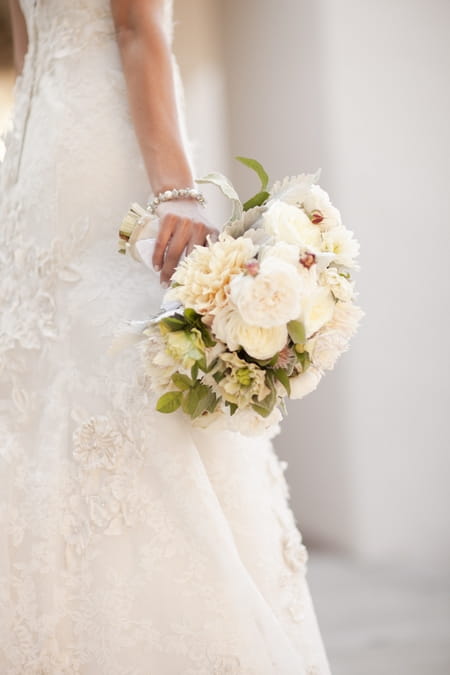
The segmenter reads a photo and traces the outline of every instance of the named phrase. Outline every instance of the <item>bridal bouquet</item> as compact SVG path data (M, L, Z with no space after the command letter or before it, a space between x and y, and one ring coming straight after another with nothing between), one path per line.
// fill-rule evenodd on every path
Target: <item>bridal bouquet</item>
M211 174L196 182L216 184L232 202L232 215L216 241L197 247L179 263L166 293L161 313L141 324L142 352L145 372L151 386L159 397L155 408L163 414L181 409L197 427L215 425L249 434L257 433L277 423L286 411L285 398L299 399L315 389L325 371L333 368L338 357L346 350L363 314L354 302L355 294L351 272L357 268L358 242L342 223L340 213L332 204L327 193L317 184L318 174L288 177L268 187L268 175L256 160L237 158L257 172L261 180L261 190L243 205L229 181L220 174Z

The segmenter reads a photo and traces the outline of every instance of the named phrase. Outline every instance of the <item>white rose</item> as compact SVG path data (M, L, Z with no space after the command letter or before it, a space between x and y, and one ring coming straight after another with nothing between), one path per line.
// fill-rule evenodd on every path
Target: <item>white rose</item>
M314 224L319 227L320 230L324 231L329 230L342 224L340 214L337 208L332 205L327 192L317 185L313 185L310 192L303 202L303 207L305 211Z
M335 308L335 303L331 291L326 287L318 286L315 290L303 298L302 307L302 312L299 318L304 325L307 338L317 331L325 324L332 319Z
M336 330L329 330L313 338L307 348L314 365L323 370L332 370L338 358L347 348L348 344L348 339L340 332Z
M212 324L212 330L215 336L227 344L228 348L232 351L238 350L240 346L251 356L255 358L264 360L270 358L284 347L287 341L287 329L285 325L267 328L249 325L244 322L238 310L232 306L229 305L217 311Z
M344 301L350 301L353 296L354 290L354 283L350 281L341 274L334 268L326 268L320 276L320 283L331 288L331 290L336 299Z
M322 378L323 372L311 364L306 371L290 379L290 399L299 399L310 393L316 389L321 378Z
M300 268L299 260L300 258L300 247L297 245L291 244L284 241L277 241L276 243L262 247L259 254L259 259L262 263L265 259L273 257L284 261L292 265L297 269Z
M345 267L357 269L357 265L354 260L359 254L359 242L353 238L353 233L341 225L323 233L323 241L322 250L334 254L334 259L337 264Z
M321 234L319 228L313 225L305 212L299 207L280 201L275 201L263 215L262 220L263 227L267 233L282 241L299 246L310 246L321 248Z
M259 264L259 271L254 275L248 274L235 276L230 283L230 295L231 299L238 309L242 318L248 324L268 328L285 324L299 315L301 308L302 277L293 265L275 257L267 257Z

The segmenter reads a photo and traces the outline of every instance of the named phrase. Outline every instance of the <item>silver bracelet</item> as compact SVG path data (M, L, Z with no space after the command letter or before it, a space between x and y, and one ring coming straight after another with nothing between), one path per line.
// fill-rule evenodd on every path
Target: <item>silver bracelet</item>
M199 202L203 207L206 203L206 200L203 194L194 188L184 188L180 189L173 189L160 192L152 199L148 201L146 209L151 213L155 214L158 205L163 202L179 199L193 199Z

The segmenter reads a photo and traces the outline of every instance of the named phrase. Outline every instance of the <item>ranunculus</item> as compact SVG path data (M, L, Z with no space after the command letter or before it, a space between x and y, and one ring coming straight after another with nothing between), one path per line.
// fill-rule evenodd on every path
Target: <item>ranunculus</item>
M326 330L313 338L307 346L311 359L315 366L324 370L332 370L339 356L347 349L348 343L348 339L340 332L336 330Z
M235 277L230 283L230 298L238 309L242 318L247 324L268 328L285 324L299 315L301 308L302 279L295 266L279 258L269 256L263 259L256 275L242 274Z
M329 287L336 299L344 301L350 301L354 292L354 284L341 274L334 268L327 268L320 274L320 283Z
M304 325L307 338L317 331L332 318L335 307L335 303L331 291L326 287L319 286L302 300L302 312L299 318Z
M253 397L260 401L266 397L270 392L265 382L265 371L256 364L247 362L239 358L236 353L224 352L219 357L219 372L223 372L226 374L216 385L218 391L224 399L236 404L240 408L244 407L251 404Z
M303 202L303 208L311 220L320 230L324 231L329 230L342 224L340 214L337 208L332 205L328 193L317 185L313 185L310 192Z
M192 308L200 314L213 313L227 303L230 279L243 271L247 262L255 255L257 248L249 237L240 237L235 239L223 231L217 241L208 246L196 246L189 256L180 262L172 277L172 281L180 284L168 290L165 295L165 300L178 300L186 307Z
M345 267L357 269L357 265L354 259L358 256L359 250L359 242L353 238L353 232L342 226L339 226L323 233L323 239L322 250L334 254L334 259L337 264Z
M312 246L321 249L321 231L312 223L303 209L297 206L280 201L275 201L262 216L262 223L263 227L267 233L282 241L299 246Z
M230 305L217 311L212 324L212 331L216 337L226 343L228 347L231 351L235 351L241 347L252 357L263 360L270 358L284 347L287 341L287 329L285 325L267 328L250 325L244 322L238 310L234 307Z
M300 399L316 389L323 374L321 370L313 365L310 365L307 370L294 377L290 378L290 399Z
M183 367L188 369L192 367L196 361L204 356L205 348L200 331L193 327L190 331L185 330L175 331L168 331L165 336L166 350L167 354L180 363Z

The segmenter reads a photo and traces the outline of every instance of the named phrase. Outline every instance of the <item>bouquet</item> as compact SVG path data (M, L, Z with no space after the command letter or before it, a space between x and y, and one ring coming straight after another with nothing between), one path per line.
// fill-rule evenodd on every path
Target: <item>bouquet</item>
M285 398L299 399L315 389L326 370L331 370L356 331L364 312L354 303L355 293L352 272L357 269L358 243L351 232L343 225L340 214L325 191L317 183L319 173L285 178L268 187L268 174L256 160L237 158L258 173L262 186L255 196L243 203L227 178L216 172L196 181L215 184L232 202L232 214L216 241L208 240L207 246L198 246L178 264L164 297L161 313L138 324L144 370L151 388L157 395L156 410L166 414L181 410L197 426L205 427L213 425L247 434L257 434L277 424L286 412ZM145 211L135 204L126 217L142 224L146 219Z

